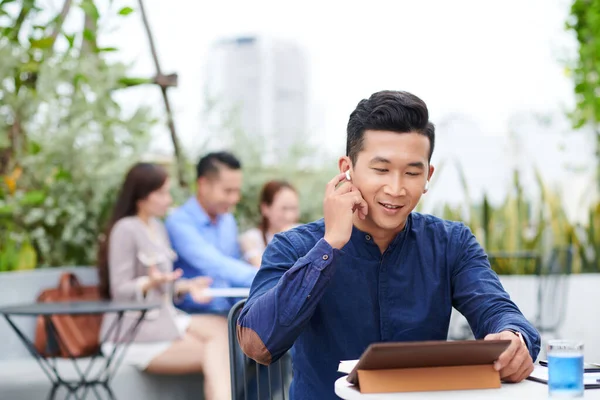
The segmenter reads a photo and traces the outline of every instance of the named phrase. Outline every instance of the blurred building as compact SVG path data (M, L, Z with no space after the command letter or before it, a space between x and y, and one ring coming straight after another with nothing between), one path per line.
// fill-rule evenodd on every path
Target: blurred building
M276 155L283 157L294 143L308 134L308 69L306 55L301 47L294 42L261 36L249 36L223 39L214 43L208 55L206 70L206 83L209 96L217 102L220 108L235 109L241 129L252 137L263 139L266 153L271 158Z

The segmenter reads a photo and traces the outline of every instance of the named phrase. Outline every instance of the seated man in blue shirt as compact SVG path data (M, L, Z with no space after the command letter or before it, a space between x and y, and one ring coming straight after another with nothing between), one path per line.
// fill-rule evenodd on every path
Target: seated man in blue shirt
M539 334L510 299L490 265L485 252L469 229L463 224L413 212L422 195L426 193L434 168L430 163L435 141L435 126L430 123L427 106L421 99L407 92L383 91L359 102L347 125L347 155L339 159L340 174L327 183L324 198L324 219L276 235L264 253L262 264L252 286L250 296L238 320L238 339L245 353L260 363L270 364L291 348L294 371L290 399L334 399L334 381L340 377L337 368L340 360L358 359L371 342L446 340L453 306L465 316L477 339L508 339L512 343L494 364L504 381L519 382L529 375L540 348Z
M179 208L171 213L165 222L173 248L177 255L174 267L182 269L184 277L208 276L213 279L213 287L249 287L258 269L241 260L241 254L238 242L238 231L236 222L230 211L240 200L242 181L241 162L234 156L226 151L206 154L197 165L197 193ZM186 312L207 312L226 313L237 299L229 298L215 298L208 304L196 304L189 295L176 305Z

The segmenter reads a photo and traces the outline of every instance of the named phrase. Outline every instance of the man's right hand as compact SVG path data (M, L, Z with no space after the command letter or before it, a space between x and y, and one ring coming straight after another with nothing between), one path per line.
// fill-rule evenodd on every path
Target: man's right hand
M200 276L200 277L193 278L180 281L177 289L182 293L189 293L194 301L198 303L204 304L209 303L213 298L205 294L206 289L209 288L212 283L212 279L209 277Z
M359 218L364 219L368 212L368 207L359 190L349 181L347 181L344 172L333 178L327 185L324 200L324 206L325 234L324 239L334 248L340 249L348 242L351 236L353 224L353 214L357 210ZM345 180L341 186L337 185Z

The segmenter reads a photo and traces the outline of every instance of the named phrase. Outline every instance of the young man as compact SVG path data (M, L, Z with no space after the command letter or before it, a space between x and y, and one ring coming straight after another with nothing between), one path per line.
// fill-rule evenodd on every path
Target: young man
M213 279L212 287L249 287L258 269L241 260L237 225L231 211L240 199L242 180L241 164L235 156L226 152L218 152L205 155L197 165L197 194L167 217L166 224L172 246L177 255L174 267L182 269L184 277L208 276ZM215 298L208 304L197 304L188 296L176 306L187 312L207 312L226 313L237 299L225 298Z
M334 381L341 376L337 371L339 360L359 358L370 343L386 341L446 340L452 307L461 312L468 320L477 339L511 339L511 344L494 364L504 381L519 382L530 374L540 346L539 334L510 299L490 265L484 251L465 224L411 212L427 189L434 168L430 163L435 141L434 126L429 122L428 109L421 99L407 92L383 91L361 101L351 115L347 128L347 155L339 160L340 173L326 187L323 219L277 235L265 251L261 268L253 283L249 299L238 321L238 339L245 353L260 363L270 364L293 346L294 375L290 399L334 399Z

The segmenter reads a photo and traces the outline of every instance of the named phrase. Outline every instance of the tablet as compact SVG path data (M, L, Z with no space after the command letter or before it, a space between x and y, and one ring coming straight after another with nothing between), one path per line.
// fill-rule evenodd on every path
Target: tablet
M396 369L407 368L436 367L493 364L504 350L510 345L511 340L465 340L461 341L432 341L410 342L387 342L373 343L364 351L359 360L346 379L351 383L358 384L358 370Z

